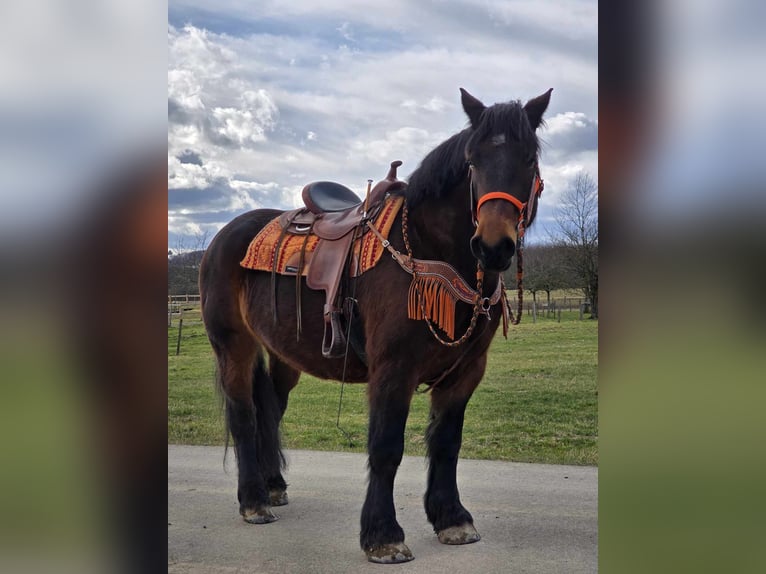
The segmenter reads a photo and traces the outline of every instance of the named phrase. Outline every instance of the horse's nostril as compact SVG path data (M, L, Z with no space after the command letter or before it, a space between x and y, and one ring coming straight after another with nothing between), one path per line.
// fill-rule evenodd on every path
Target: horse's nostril
M470 248L472 253L474 257L479 258L483 253L481 240L478 236L474 236L470 241Z
M512 258L515 252L515 241L510 237L503 237L497 243L492 246L487 246L479 236L473 236L470 241L470 245L471 251L475 258L479 260L486 269L501 270L505 270L510 266Z
M503 241L503 249L509 258L512 257L515 251L515 243L510 237L506 237Z

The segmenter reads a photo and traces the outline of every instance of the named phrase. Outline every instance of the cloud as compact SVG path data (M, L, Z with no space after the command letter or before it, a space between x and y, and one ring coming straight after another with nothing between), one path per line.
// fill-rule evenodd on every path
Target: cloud
M549 149L559 156L586 151L596 150L598 145L598 123L581 112L565 112L557 114L551 118L546 120L547 126L545 137Z
M222 147L245 147L267 140L267 132L274 128L278 115L278 110L271 97L265 89L255 87L242 78L236 52L217 41L216 37L205 30L188 25L179 30L169 27L168 114L171 125L169 132L169 145L207 142Z
M373 0L350 3L340 0L328 0L322 4L259 2L257 10L237 0L174 0L170 12L168 90L168 186L180 191L173 196L176 210L181 208L185 194L192 198L195 213L183 215L191 221L224 224L227 209L238 204L244 210L255 204L285 209L298 205L302 186L311 181L332 178L362 193L368 178L381 179L394 158L405 161L400 178L413 171L428 151L467 124L457 88L464 87L487 104L517 99L524 101L554 87L547 127L539 132L545 143L541 165L547 182L544 203L553 202L577 169L597 170L597 121L596 2L535 2L528 0L506 4L467 1L420 3L392 0L383 12ZM184 155L189 149L197 156Z
M352 32L350 23L346 21L341 24L337 29L345 40L352 42L356 42L353 32Z
M349 160L354 161L364 159L376 164L383 166L401 157L406 149L408 156L423 156L441 141L446 138L446 134L433 134L423 129L412 127L403 127L387 132L382 139L368 140L362 139L352 142L347 156Z
M213 128L218 134L241 145L245 145L251 142L257 142L266 140L265 134L266 130L270 123L268 122L259 121L252 111L246 109L226 108L215 107L212 111L212 116L216 123Z
M435 95L428 100L419 102L414 99L408 99L401 103L401 107L413 110L422 110L434 112L441 112L454 105Z
M182 164L190 164L200 166L204 165L203 164L201 157L196 153L191 150L185 150L177 156L178 161Z

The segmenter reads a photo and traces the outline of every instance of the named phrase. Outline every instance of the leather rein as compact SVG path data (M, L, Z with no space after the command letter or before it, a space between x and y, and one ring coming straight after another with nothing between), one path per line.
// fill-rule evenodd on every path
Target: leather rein
M469 164L469 185L472 220L474 226L478 226L478 215L482 205L491 200L503 200L511 203L519 210L519 220L517 226L517 311L515 316L510 308L502 275L499 275L497 286L491 297L482 297L484 273L481 263L477 261L476 290L472 289L457 271L446 262L414 259L408 235L408 216L407 201L403 204L402 223L403 238L407 252L406 257L394 248L380 233L368 219L366 225L404 270L413 276L413 283L417 291L421 314L434 338L443 345L449 347L456 347L466 342L475 329L480 313L491 319L490 308L502 300L503 334L507 338L508 324L516 325L520 322L523 310L523 273L522 256L523 238L526 227L530 223L531 212L544 187L543 182L536 169L528 201L523 203L515 197L507 193L498 191L487 193L476 202L474 198L474 183L471 175L473 166ZM456 299L473 305L473 311L470 323L465 333L458 339L450 341L441 337L428 317L425 308L425 298L418 286L417 278L430 275L437 277Z

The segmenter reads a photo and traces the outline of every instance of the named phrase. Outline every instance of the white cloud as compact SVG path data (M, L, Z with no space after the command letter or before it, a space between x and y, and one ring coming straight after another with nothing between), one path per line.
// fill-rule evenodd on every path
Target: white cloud
M430 149L466 125L458 88L463 87L488 104L516 99L524 101L554 87L546 128L539 133L545 142L541 165L546 183L545 203L553 202L578 169L597 174L597 121L596 2L541 2L524 0L510 4L477 2L451 3L414 3L404 0L391 0L383 12L373 0L350 3L343 0L328 0L322 4L259 2L257 10L237 0L220 0L216 5L216 32L206 31L203 14L213 6L209 0L173 0L176 11L188 8L192 25L170 29L169 94L179 107L169 128L169 156L176 156L190 149L201 158L201 167L168 161L177 188L186 183L208 186L226 182L225 193L232 195L226 206L258 204L287 209L300 204L300 190L310 180L333 179L361 192L368 177L380 179L393 159L404 160L400 178L411 172ZM225 208L222 202L210 206L210 212ZM237 23L227 34L226 19Z
M202 101L202 85L198 78L192 70L186 69L172 69L168 71L168 96L177 102L184 108L190 110L200 110L204 109L204 105Z
M265 89L254 86L241 75L242 68L235 51L222 44L220 37L188 24L181 30L169 27L169 46L168 97L177 108L171 116L171 126L169 130L169 154L176 154L180 147L235 144L243 147L267 140L267 132L275 127L278 117L278 109L270 95Z
M445 134L433 134L423 129L412 127L403 127L387 132L383 138L372 140L358 140L351 143L347 158L353 161L365 159L382 167L394 160L401 159L406 150L407 156L423 156L445 138Z
M352 32L350 23L346 21L341 24L336 30L347 40L351 42L355 42L354 34Z
M555 134L576 129L580 129L595 125L596 123L588 118L583 112L565 112L557 114L552 118L546 120L548 134Z
M257 142L265 140L265 128L253 115L249 110L245 110L230 108L214 108L211 115L217 120L217 124L215 128L216 132L242 145L252 142Z
M201 226L193 221L186 217L181 217L173 215L168 215L168 229L171 233L182 236L193 236L202 234L203 230Z
M454 105L437 96L435 96L424 102L419 102L414 99L407 99L401 103L401 107L402 107L412 110L416 110L420 109L433 112L441 112Z

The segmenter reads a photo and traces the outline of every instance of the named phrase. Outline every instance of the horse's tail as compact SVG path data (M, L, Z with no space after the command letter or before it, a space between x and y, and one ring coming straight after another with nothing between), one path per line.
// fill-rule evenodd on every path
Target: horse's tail
M199 279L203 319L208 337L216 356L216 386L222 397L221 403L225 413L225 439L224 466L230 440L234 445L238 456L246 456L247 464L259 469L266 477L277 476L285 464L279 443L280 402L277 398L273 380L266 362L266 351L249 324L247 307L251 299L247 291L246 271L238 264L250 241L264 225L280 212L272 210L259 210L241 216L225 226L211 242L201 261Z

